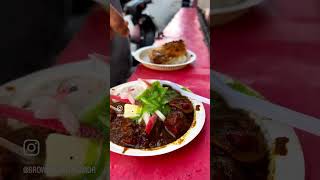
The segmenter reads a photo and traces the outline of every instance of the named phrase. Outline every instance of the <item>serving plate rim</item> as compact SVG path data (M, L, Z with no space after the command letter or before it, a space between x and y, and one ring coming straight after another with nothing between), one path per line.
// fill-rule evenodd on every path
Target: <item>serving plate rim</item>
M154 156L166 154L177 150L185 146L195 139L199 134L203 128L205 123L206 118L205 109L203 103L197 101L189 98L189 99L192 103L194 107L194 108L198 105L200 106L200 110L195 112L193 124L195 121L195 125L193 128L191 124L191 126L185 134L181 137L175 141L166 145L159 147L147 149L140 149L128 148L118 145L114 143L110 140L110 151L119 154L129 156ZM179 87L184 88L184 86L178 84L170 81L165 80L147 79L145 79L149 82L160 81L161 84L166 84L170 86L171 82L172 83L179 86ZM120 88L138 83L138 82L139 81L136 80L121 84L110 89ZM175 142L181 141L182 139L182 143L177 143Z
M213 8L210 10L210 14L215 15L223 14L228 13L230 13L246 9L250 8L259 4L263 2L265 0L242 0L242 1L236 4L230 6L218 8Z

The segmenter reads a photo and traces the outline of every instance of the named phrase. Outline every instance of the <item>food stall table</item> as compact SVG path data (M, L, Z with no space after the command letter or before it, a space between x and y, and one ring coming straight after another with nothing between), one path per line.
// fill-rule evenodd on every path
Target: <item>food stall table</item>
M320 96L320 85L319 81L320 73L320 55L319 51L320 47L320 18L319 14L320 10L319 2L315 0L300 1L296 0L268 0L250 11L245 15L239 19L223 26L212 29L211 46L212 59L211 66L214 70L224 73L247 84L255 89L272 102L306 114L320 118L319 104ZM305 180L320 180L320 156L318 155L320 151L320 138L314 135L295 129L301 143L304 154L305 162Z
M106 56L109 54L109 33L108 35L109 18L108 13L103 9L98 7L94 7L86 19L80 31L75 34L73 38L68 44L61 54L58 56L56 64L62 64L74 62L76 61L88 59L89 54L97 53Z
M204 127L198 136L191 142L182 148L167 154L150 157L135 157L125 156L110 152L110 176L112 180L121 179L164 179L168 180L173 179L179 180L194 179L210 179L210 173L210 109L208 105L205 105L206 115L206 121ZM187 47L197 55L197 59L194 64L181 70L168 72L150 70L139 64L129 81L136 80L137 78L148 79L159 79L172 81L188 88L195 93L208 98L210 97L210 74L209 49L204 41L204 37L199 20L198 12L196 8L181 8L164 30L165 39L155 43L164 43L161 41L167 41L181 39L185 41Z

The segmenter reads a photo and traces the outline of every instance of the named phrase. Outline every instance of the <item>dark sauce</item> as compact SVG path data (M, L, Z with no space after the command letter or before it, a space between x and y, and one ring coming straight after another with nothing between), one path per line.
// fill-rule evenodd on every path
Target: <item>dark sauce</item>
M179 94L175 95L177 96L173 96L172 100L168 103L170 107L170 112L166 117L165 121L162 121L158 118L149 135L145 131L146 126L143 121L139 123L131 119L118 116L119 112L115 112L114 110L111 110L110 117L110 140L114 143L127 148L143 149L147 149L161 147L166 145L175 141L184 135L192 125L194 117L194 112L193 107L191 101L187 98ZM116 106L120 104L111 102L111 105Z
M286 146L289 141L290 140L286 137L279 137L275 139L275 146L273 154L282 156L286 156L288 152L287 146Z
M200 111L200 105L196 105L196 109L195 107L196 111Z
M230 108L223 98L215 92L212 93L215 102L211 107L211 112L213 113L211 127L211 136L213 136L226 145L232 148L232 151L252 152L252 150L259 149L265 150L266 154L262 160L252 163L245 163L236 161L227 153L211 144L211 178L218 180L267 180L269 173L269 153L264 136L260 128L256 125L254 120L245 111Z

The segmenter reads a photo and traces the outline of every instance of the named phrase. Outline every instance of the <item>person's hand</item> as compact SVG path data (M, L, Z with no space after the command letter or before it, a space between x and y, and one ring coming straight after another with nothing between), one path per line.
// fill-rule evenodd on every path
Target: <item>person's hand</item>
M110 33L112 38L112 33L114 32L120 34L122 36L128 36L129 33L128 24L123 18L119 12L111 5L110 6L110 25L113 32Z

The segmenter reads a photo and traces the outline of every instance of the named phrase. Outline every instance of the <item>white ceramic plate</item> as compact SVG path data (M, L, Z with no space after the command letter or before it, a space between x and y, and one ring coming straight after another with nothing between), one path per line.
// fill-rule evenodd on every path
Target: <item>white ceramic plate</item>
M270 171L272 171L269 176L270 180L282 180L286 179L295 180L304 180L305 174L304 158L303 153L298 137L297 137L293 128L281 123L269 119L265 117L261 117L258 115L250 114L252 115L263 132L268 143L269 149L272 150L273 148L273 143L277 137L285 137L289 138L289 142L287 144L288 154L285 156L276 156L270 153L271 160L270 167ZM227 83L231 83L235 82L235 80L223 74L219 73L220 77ZM212 84L215 79L211 78ZM248 85L247 87L252 90ZM259 93L256 94L259 95Z
M75 79L77 83L82 79L86 79L83 83L78 84L82 89L72 94L66 100L72 111L79 116L84 112L92 105L101 100L101 98L107 91L109 86L108 81L109 77L107 73L109 68L107 64L98 60L85 60L80 62L60 65L47 69L36 72L21 78L5 84L0 87L0 103L5 103L20 107L27 103L32 98L41 95L49 95L55 92L57 85L61 83L62 80ZM12 120L8 124L13 128L19 128L25 126L18 121ZM8 87L14 87L15 91L8 91ZM87 87L87 82L91 82L92 87ZM101 97L97 97L98 92L101 96ZM79 98L79 96L84 97L85 98ZM90 102L93 104L88 104Z
M205 121L205 110L203 104L197 101L190 99L193 105L194 109L199 105L200 109L199 111L195 111L194 119L192 124L189 130L180 138L176 140L176 141L164 146L150 149L140 149L126 148L118 145L110 141L110 150L113 152L124 155L133 156L153 156L168 153L183 147L193 140L200 132L204 125ZM110 89L116 89L116 90L124 88L135 87L140 82L136 81L134 81L123 84ZM170 81L158 80L162 84L166 84L170 86L170 84L176 84ZM150 82L153 82L157 80L147 80ZM177 89L180 93L183 90ZM182 87L181 85L178 86Z
M263 0L241 0L240 2L235 4L231 6L224 7L218 8L212 8L210 11L211 14L216 15L221 14L230 13L242 10L247 9L251 7L255 6L263 2Z
M196 54L193 52L189 50L187 50L187 59L188 59L185 63L177 64L155 64L151 62L148 56L149 52L153 49L157 47L158 46L149 46L141 48L134 52L132 54L134 58L146 67L154 70L165 71L172 71L181 69L192 63L196 60Z
M79 62L55 66L51 68L39 71L10 82L0 86L0 103L20 105L24 103L28 98L36 93L39 86L46 87L42 85L48 84L52 81L57 81L72 77L90 77L98 80L104 83L104 88L109 89L109 75L106 73L109 72L109 68L108 64L98 60L85 60ZM11 127L15 129L25 126L25 125L17 121L13 124L11 120L10 123ZM103 173L105 174L109 169L108 167ZM105 177L102 174L100 178Z

